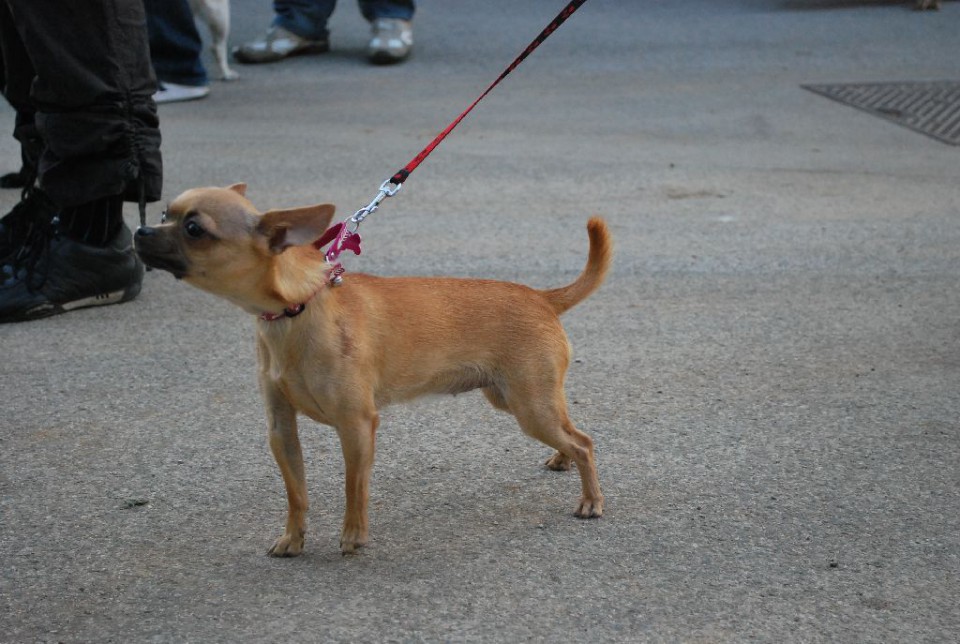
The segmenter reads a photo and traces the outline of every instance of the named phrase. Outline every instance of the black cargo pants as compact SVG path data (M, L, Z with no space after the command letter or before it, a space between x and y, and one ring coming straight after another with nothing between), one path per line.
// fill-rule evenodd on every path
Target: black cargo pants
M18 112L14 135L24 147L24 154L36 154L39 186L61 207L80 205L107 196L122 194L127 201L155 201L160 198L162 185L159 120L153 97L157 85L150 61L143 0L0 0L0 34L5 78L4 95Z

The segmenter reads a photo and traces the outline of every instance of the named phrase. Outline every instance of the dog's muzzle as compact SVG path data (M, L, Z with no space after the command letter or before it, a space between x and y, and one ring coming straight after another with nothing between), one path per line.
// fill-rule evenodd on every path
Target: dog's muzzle
M143 262L149 267L167 271L171 273L178 279L185 277L188 271L187 263L176 243L171 240L169 235L163 234L155 228L141 225L136 231L134 238L136 252Z

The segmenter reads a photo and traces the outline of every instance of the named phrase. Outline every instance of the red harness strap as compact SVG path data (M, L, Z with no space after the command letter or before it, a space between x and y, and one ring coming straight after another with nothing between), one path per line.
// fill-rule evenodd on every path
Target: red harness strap
M389 182L396 185L401 185L407 178L446 137L474 108L485 97L507 76L517 67L576 11L587 0L572 0L557 16L530 44L513 62L470 106L451 123L429 144L405 166L391 177Z

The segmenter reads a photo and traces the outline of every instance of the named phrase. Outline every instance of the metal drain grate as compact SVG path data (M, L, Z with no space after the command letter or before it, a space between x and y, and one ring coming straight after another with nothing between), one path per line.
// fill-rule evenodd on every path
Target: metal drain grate
M960 82L953 81L935 82L901 82L860 84L802 85L803 88L837 101L857 108L952 145L960 145Z

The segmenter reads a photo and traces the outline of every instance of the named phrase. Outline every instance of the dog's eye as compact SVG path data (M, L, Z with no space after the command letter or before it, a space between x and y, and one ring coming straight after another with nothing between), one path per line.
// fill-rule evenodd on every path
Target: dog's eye
M184 225L184 232L191 238L198 239L204 236L206 231L203 228L196 220L190 218Z

